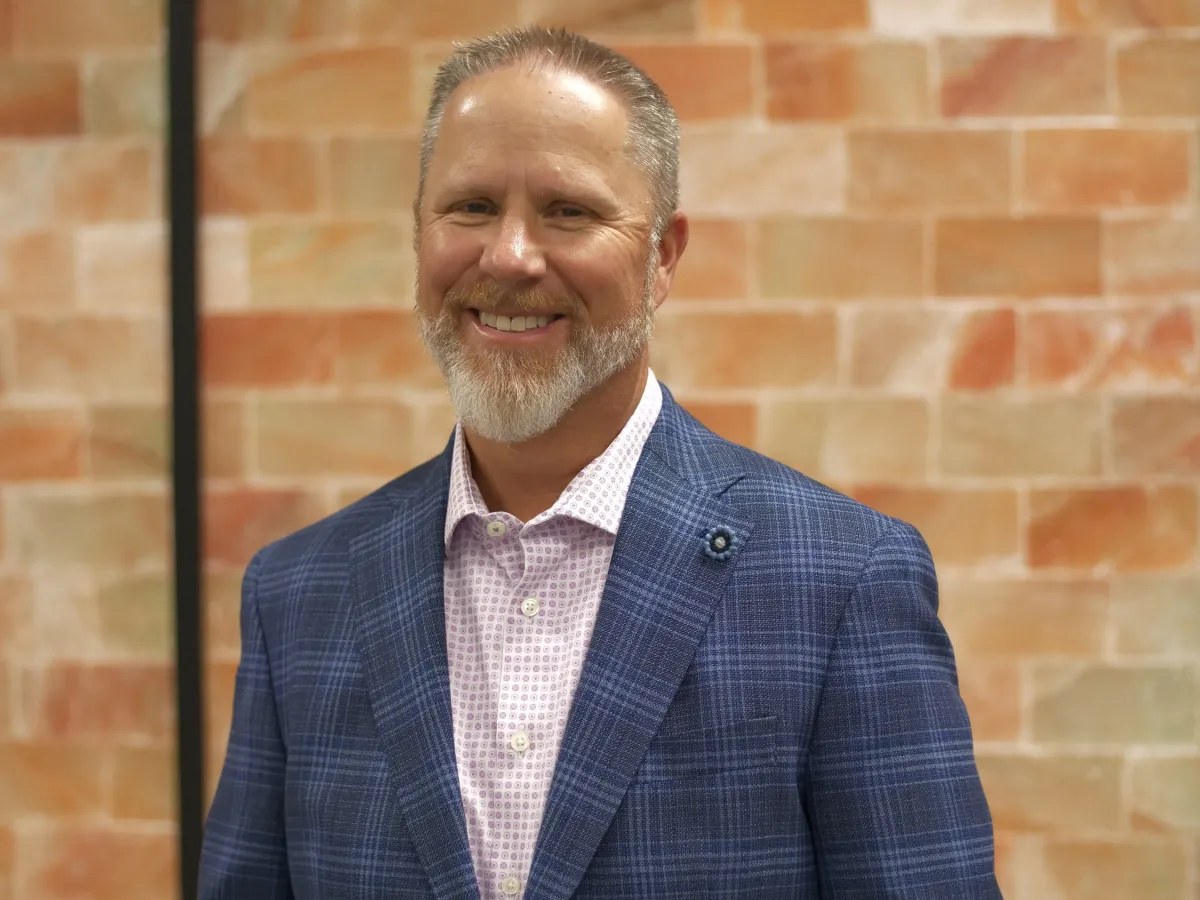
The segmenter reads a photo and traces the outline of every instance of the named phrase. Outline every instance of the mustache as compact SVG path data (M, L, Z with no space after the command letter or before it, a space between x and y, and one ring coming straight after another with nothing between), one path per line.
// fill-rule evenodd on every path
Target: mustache
M540 290L507 291L493 283L483 283L447 293L442 301L444 309L455 312L473 309L487 312L500 309L570 315L579 309L579 302L569 297L556 296Z

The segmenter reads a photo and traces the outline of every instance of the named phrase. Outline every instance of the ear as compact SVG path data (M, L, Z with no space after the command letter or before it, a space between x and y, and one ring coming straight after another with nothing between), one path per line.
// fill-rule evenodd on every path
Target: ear
M655 308L659 307L666 300L673 281L677 264L687 246L690 232L689 222L684 212L676 211L671 217L657 246L658 260L655 272L654 296Z

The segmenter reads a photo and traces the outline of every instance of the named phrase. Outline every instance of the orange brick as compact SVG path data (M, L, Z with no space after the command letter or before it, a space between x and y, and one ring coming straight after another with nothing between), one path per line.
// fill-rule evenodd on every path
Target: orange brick
M208 312L245 308L249 301L249 259L247 222L243 219L210 219L202 220L200 237L201 243L201 308Z
M917 35L974 32L1014 33L1048 31L1054 27L1053 0L970 0L966 2L930 3L923 0L872 0L873 23L876 29L886 32Z
M762 449L766 454L824 482L886 480L900 478L921 478L927 474L930 427L928 404L924 399L895 398L821 398L821 399L769 402L764 409Z
M44 409L10 409L0 409L0 444L4 449L0 456L0 481L48 480L78 478L82 473L82 454L84 443L82 418L76 411Z
M1055 387L1073 389L1109 386L1126 388L1177 387L1193 383L1198 373L1198 344L1193 311L1185 305L1171 304L1136 308L1030 312L1024 326L1024 351L1030 384L1035 387Z
M1028 561L1032 567L1089 569L1106 564L1122 571L1180 568L1194 562L1198 549L1198 499L1194 487L1168 486L1159 488L1112 487L1072 490L1035 490L1031 498L1031 520L1027 540Z
M225 401L210 401L205 404L203 412L203 454L204 476L211 478L236 477L245 473L245 442L244 411L242 403L237 400Z
M128 900L152 900L172 896L178 884L175 829L165 824L151 832L142 823L123 831L120 824L82 823L53 823L34 830L24 830L19 834L17 852L21 865L21 887L31 897L124 898Z
M1115 398L1112 416L1113 454L1115 472L1125 475L1166 474L1200 475L1200 398L1167 396L1163 397Z
M58 216L72 222L94 223L127 220L161 219L161 153L159 149L143 143L92 140L76 143L64 147L58 161L55 191L55 208Z
M749 254L747 227L744 223L732 220L695 218L690 221L690 234L688 246L677 267L671 293L672 298L716 298L733 299L745 297L749 292L748 278Z
M1138 656L1153 656L1186 660L1195 657L1195 647L1200 646L1200 577L1186 575L1172 578L1153 576L1119 578L1113 584L1113 622L1117 653Z
M148 319L107 319L78 316L70 319L16 319L15 324L15 386L30 390L70 391L89 396L117 393L160 394L164 391L166 349L161 322Z
M405 471L415 462L408 450L414 425L411 409L395 400L362 400L339 399L314 401L271 400L260 402L256 410L255 457L260 473L271 476L355 475L393 477Z
M1200 37L1150 36L1119 47L1116 53L1116 88L1120 113L1133 116L1200 116Z
M940 44L942 68L941 107L943 115L954 117L1001 116L1044 116L1100 114L1106 112L1106 45L1104 39L1079 36L1055 37L1020 36L1016 37L943 39Z
M832 311L808 313L743 313L736 315L697 313L660 316L653 350L655 373L667 383L682 390L690 388L767 387L796 387L806 385L831 385L835 378L837 321Z
M357 34L368 41L383 38L401 38L406 41L439 40L477 37L513 24L520 19L517 0L495 0L486 4L469 0L445 0L439 3L398 3L393 0L358 0ZM332 6L344 8L351 5L341 0L323 0ZM580 1L577 6L585 8L590 4ZM564 6L561 11L569 14L571 7ZM592 2L591 6L599 8L601 4Z
M75 55L94 50L123 51L156 47L161 44L164 13L160 4L146 3L141 0L110 0L104 3L79 3L74 0L12 0L15 45L19 51L32 54Z
M231 728L233 699L236 679L237 663L232 661L218 662L209 661L204 668L206 720L205 728L206 733L225 742Z
M122 494L82 495L57 494L12 496L8 498L10 555L22 564L108 568L123 570L165 561L169 531L165 498L161 495L133 492Z
M923 295L924 241L921 223L913 221L814 219L773 219L761 224L760 283L764 296L774 298L810 297L828 299L900 297L914 298ZM849 258L869 259L870 265L846 265Z
M305 141L282 139L255 139L234 135L209 137L203 144L202 163L203 208L207 215L227 215L250 216L260 214L308 213L317 210L317 156L313 146Z
M823 2L823 0L793 0L787 3L780 3L775 0L742 0L742 21L747 30L773 36L782 32L800 31L858 30L867 28L870 20L869 0L842 0L836 3Z
M82 129L82 88L79 70L74 62L34 61L3 59L0 63L0 137L64 136L78 134Z
M1025 132L1022 194L1024 203L1031 208L1045 211L1068 212L1109 207L1140 207L1178 204L1187 201L1190 187L1191 154L1189 132L1181 130L1136 130L1132 129L1070 130L1047 129Z
M248 58L245 47L206 43L200 46L201 64L198 104L199 127L202 134L229 133L241 133L247 130L246 92L252 69L257 61ZM201 13L216 6L215 2L207 2L202 5Z
M974 741L1013 741L1019 737L1021 718L1020 669L1017 663L1008 660L965 655L960 655L957 661L957 672L960 694L967 708Z
M753 112L754 80L754 56L752 47L747 44L640 44L618 45L613 48L628 57L663 89L682 122L749 117Z
M846 172L844 142L841 134L831 129L803 129L775 128L765 131L748 131L738 128L689 130L682 139L680 169L683 208L693 215L734 218L773 215L829 214L844 209ZM805 160L804 166L797 165L796 160Z
M941 409L940 445L938 455L940 470L947 475L996 477L1069 476L1084 477L1101 475L1105 419L1101 402L1095 398L1012 399L991 397L945 397Z
M854 132L849 139L849 204L851 209L866 212L912 212L931 211L1008 212L1013 204L1011 135L1002 131L966 131L936 130L876 131Z
M361 138L337 138L332 141L329 150L331 204L336 211L359 212L381 210L410 211L417 193L419 162L419 142L416 138L365 137Z
M946 383L951 390L980 391L997 389L1014 383L1017 351L1016 313L1011 308L967 314L958 327Z
M681 401L687 411L697 418L704 425L726 439L745 446L752 447L756 445L759 414L756 405L748 403L726 403L706 401L690 401L685 399Z
M170 467L167 451L169 426L162 406L101 406L93 409L91 427L88 444L88 459L91 474L101 477L162 477Z
M925 48L920 43L876 42L860 45L838 44L826 42L773 42L766 45L767 112L770 119L786 121L826 120L841 121L857 118L909 122L925 119L929 113L928 88L928 65Z
M1105 31L1116 28L1175 28L1200 26L1200 4L1193 0L1056 0L1057 19L1061 26Z
M938 566L965 566L1011 562L1019 556L1017 494L1011 490L943 490L934 488L879 485L866 485L852 488L853 496L865 505L914 525L924 536Z
M338 317L335 325L338 351L333 374L338 383L347 385L382 384L428 389L444 388L443 376L418 338L415 321L409 312L396 310L364 310L344 313Z
M1100 223L1094 219L945 219L937 223L935 234L935 291L941 296L1025 297L1098 295L1101 291L1101 252Z
M213 388L246 388L328 383L332 380L338 345L336 317L328 315L267 313L210 315L204 320L203 369L206 386Z
M165 575L145 575L107 581L99 588L96 596L101 644L106 651L118 654L164 659L170 658L174 652L174 630L173 603Z
M229 660L238 661L241 647L240 619L242 574L240 569L230 570L209 568L204 579L205 643L206 659L210 661Z
M337 0L236 0L236 4L230 0L224 0L229 5L236 5L236 15L230 14L235 27L230 39L246 42L253 41L322 41L331 42L352 36L355 24L354 6Z
M52 664L36 673L28 673L22 686L26 717L34 738L87 742L130 742L166 739L174 733L174 683L167 663L84 663L64 662Z
M167 285L166 238L162 222L141 224L104 226L82 230L77 236L79 306L91 310L139 310L157 313L167 305Z
M1151 294L1200 291L1200 216L1188 219L1115 221L1107 224L1108 236L1109 269L1112 290L1126 294Z
M104 815L107 805L107 791L101 757L94 748L65 746L38 742L0 742L0 815L9 821L19 816L71 816Z
M1008 660L1031 656L1095 658L1103 653L1109 613L1109 584L1099 580L968 580L952 578L941 583L939 613L957 652L967 658L1002 658Z
M1015 369L1016 318L1013 310L960 310L892 307L887 309L861 309L853 311L850 318L850 384L860 387L873 387L907 393L925 393L938 390L988 390L1013 384Z
M172 823L175 819L176 797L176 764L173 751L168 747L146 747L142 748L120 748L116 754L113 799L113 816L117 819L154 820Z
M237 489L213 488L206 493L204 505L207 563L243 567L260 548L319 519L320 505L315 498L299 490L246 488Z
M1023 881L1030 897L1086 898L1093 897L1126 897L1141 900L1178 900L1186 895L1188 880L1188 854L1186 844L1178 839L1143 840L1088 840L1066 836L1031 845L1022 863Z
M1186 757L1170 759L1144 759L1131 762L1131 824L1139 830L1153 832L1180 832L1193 835L1200 830L1200 756L1192 755Z
M996 829L1048 833L1078 829L1117 829L1121 823L1121 781L1122 759L1118 756L1078 755L1050 757L1026 757L1018 755L981 752L977 758L978 768Z
M250 303L262 306L346 306L391 303L412 294L414 264L410 226L394 221L286 221L256 222L249 231Z
M695 32L697 25L696 7L692 0L656 0L651 4L641 3L631 4L626 0L527 0L519 5L525 18L540 24L565 27L571 30L600 35L647 34L690 34ZM466 0L458 4L476 11L471 14L477 17L486 5ZM496 10L510 10L509 0L496 6ZM508 24L516 17L509 15L500 24ZM372 0L382 5L388 0Z
M41 312L70 306L73 302L75 287L75 245L70 233L63 231L34 231L13 234L0 237L0 310L24 310Z
M0 218L5 224L5 232L14 236L22 231L45 231L55 222L54 201L56 166L62 144L41 140L19 141L0 141Z
M1198 694L1195 673L1184 667L1114 666L1103 664L1067 664L1059 662L1042 662L1033 667L1031 684L1033 689L1032 732L1035 741L1053 744L1077 743L1146 744L1194 744Z
M699 30L703 33L737 32L741 30L742 12L742 0L700 0L698 11L698 22Z
M405 126L412 118L410 74L411 59L407 50L396 48L346 48L302 51L279 55L274 64L265 64L251 79L246 89L247 114L250 126L264 132L309 134L334 130L392 130Z
M84 88L83 108L86 130L89 134L110 135L139 135L162 133L165 114L164 62L160 55L139 58L105 58L95 60Z

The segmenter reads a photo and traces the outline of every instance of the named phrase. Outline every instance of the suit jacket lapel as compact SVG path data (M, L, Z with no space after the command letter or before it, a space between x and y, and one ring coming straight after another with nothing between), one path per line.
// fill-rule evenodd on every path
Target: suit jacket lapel
M427 871L436 897L475 900L479 894L470 853L455 759L443 599L443 530L447 501L450 456L448 452L430 464L430 474L424 489L398 501L397 508L354 538L350 550L354 618L376 725L393 769L397 791L412 840Z
M684 676L724 588L733 559L717 559L704 552L708 530L725 525L743 543L753 527L710 490L687 483L668 464L672 441L683 426L682 414L666 394L663 412L642 456L631 485L595 627L562 742L525 893L527 900L558 900L569 897L579 884Z

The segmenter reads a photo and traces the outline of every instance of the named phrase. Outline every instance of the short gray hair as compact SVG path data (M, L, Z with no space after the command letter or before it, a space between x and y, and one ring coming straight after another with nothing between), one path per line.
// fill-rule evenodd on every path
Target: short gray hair
M613 93L625 106L629 117L628 149L631 158L647 178L652 204L654 245L660 240L679 202L679 127L677 115L661 88L629 59L607 47L562 28L530 26L502 31L459 46L437 71L422 136L417 207L422 203L427 175L433 156L445 107L456 88L469 79L518 64L571 73Z

